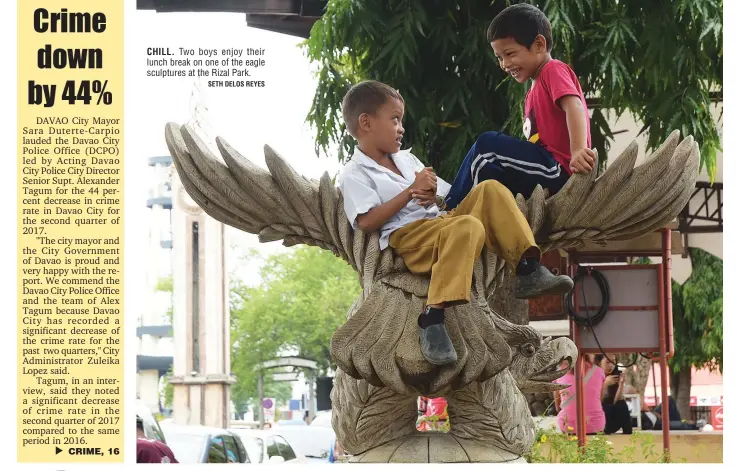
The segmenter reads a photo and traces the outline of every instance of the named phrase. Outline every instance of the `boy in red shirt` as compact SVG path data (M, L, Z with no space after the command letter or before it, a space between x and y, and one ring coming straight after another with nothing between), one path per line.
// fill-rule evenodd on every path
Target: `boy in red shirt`
M521 140L495 132L487 132L481 135L466 156L446 198L447 209L455 208L475 186L486 180L497 180L516 194L529 198L535 187L539 184L553 195L562 188L572 173L589 173L595 163L596 153L590 149L590 121L584 95L573 70L562 62L551 58L552 39L550 22L540 10L530 4L516 4L507 8L494 18L487 32L487 36L502 69L520 83L532 80L532 86L525 98L523 131L526 140Z

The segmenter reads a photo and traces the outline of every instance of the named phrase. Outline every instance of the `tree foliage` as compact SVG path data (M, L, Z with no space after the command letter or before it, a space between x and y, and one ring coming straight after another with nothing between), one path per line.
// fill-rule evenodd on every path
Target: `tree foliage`
M701 249L691 248L689 252L692 259L692 274L684 284L672 283L673 309L673 322L675 342L675 355L671 362L672 372L676 374L683 369L690 369L692 365L698 368L707 368L722 371L723 365L723 260Z
M172 326L172 336L173 334L173 276L169 276L158 279L155 289L158 292L168 293L171 298L171 302L165 314L168 324ZM173 376L173 362L162 381L163 391L163 396L162 403L163 407L168 408L173 407L173 385L169 383L168 378Z
M155 291L159 292L168 293L171 298L171 301L166 311L165 316L169 323L169 325L173 325L173 276L167 276L159 279L156 284Z
M233 399L236 403L249 404L252 398L257 397L257 364L287 353L317 361L321 375L333 367L329 347L332 334L344 321L348 310L360 293L360 287L355 273L345 262L326 251L311 247L299 247L290 252L269 257L260 271L262 283L259 287L249 287L236 282L231 290L231 314L232 370L238 381L233 388ZM271 386L269 373L263 388L279 400L277 383Z
M308 120L317 130L316 151L326 151L330 143L340 143L339 157L342 161L352 154L354 142L347 134L340 113L340 102L350 85L366 79L382 80L398 89L406 100L405 141L414 148L414 152L446 179L452 179L468 148L479 134L488 130L500 130L521 137L523 98L530 84L519 85L501 71L484 34L493 17L513 1L499 0L492 1L388 0L380 1L330 0L322 18L316 23L306 44L310 60L317 64L319 81ZM599 100L602 107L619 115L626 109L643 125L642 132L648 132L648 148L658 147L672 130L680 129L684 135L692 134L700 144L703 159L713 179L715 172L716 150L720 148L720 139L710 109L710 92L721 93L723 77L722 0L551 0L535 3L548 15L553 27L553 57L567 62L574 69L587 96ZM612 133L601 108L594 109L591 119L591 135L603 163Z

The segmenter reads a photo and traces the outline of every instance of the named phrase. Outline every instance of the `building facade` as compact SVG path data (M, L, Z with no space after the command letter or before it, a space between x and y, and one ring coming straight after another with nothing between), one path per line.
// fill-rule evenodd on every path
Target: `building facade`
M149 182L149 192L147 200L148 214L147 225L142 227L148 227L147 267L144 311L139 314L137 321L137 398L153 411L163 412L165 407L162 397L161 379L170 371L173 361L173 353L172 308L173 304L172 265L172 250L173 246L171 226L172 214L172 158L168 156L156 156L148 159L147 178Z

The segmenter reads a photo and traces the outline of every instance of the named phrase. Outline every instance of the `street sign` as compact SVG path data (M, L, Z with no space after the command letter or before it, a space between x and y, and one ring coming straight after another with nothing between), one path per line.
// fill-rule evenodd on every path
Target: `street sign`
M273 373L272 376L272 380L276 382L289 382L298 381L298 378L299 374L297 373Z
M263 403L262 401L265 422L273 422L275 418L275 400L272 398L264 398Z
M305 368L314 370L318 368L317 362L316 361L295 357L283 357L275 359L264 362L260 365L262 369L267 369L276 367L291 366Z
M723 406L714 407L711 407L711 419L712 425L714 430L723 431Z

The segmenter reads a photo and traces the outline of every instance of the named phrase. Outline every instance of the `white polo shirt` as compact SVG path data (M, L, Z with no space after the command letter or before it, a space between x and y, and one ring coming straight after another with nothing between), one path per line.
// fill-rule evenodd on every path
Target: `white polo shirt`
M421 171L424 167L417 157L411 154L409 149L400 151L392 157L402 176L398 175L389 169L382 166L356 148L353 158L345 167L340 176L340 188L343 195L346 214L353 228L357 230L357 217L382 204L386 203L408 188L415 181L415 172ZM406 224L421 219L438 217L441 213L436 204L426 208L418 203L418 200L412 200L381 227L380 250L387 248L390 234ZM444 196L449 192L451 185L438 177L437 186L437 195Z

